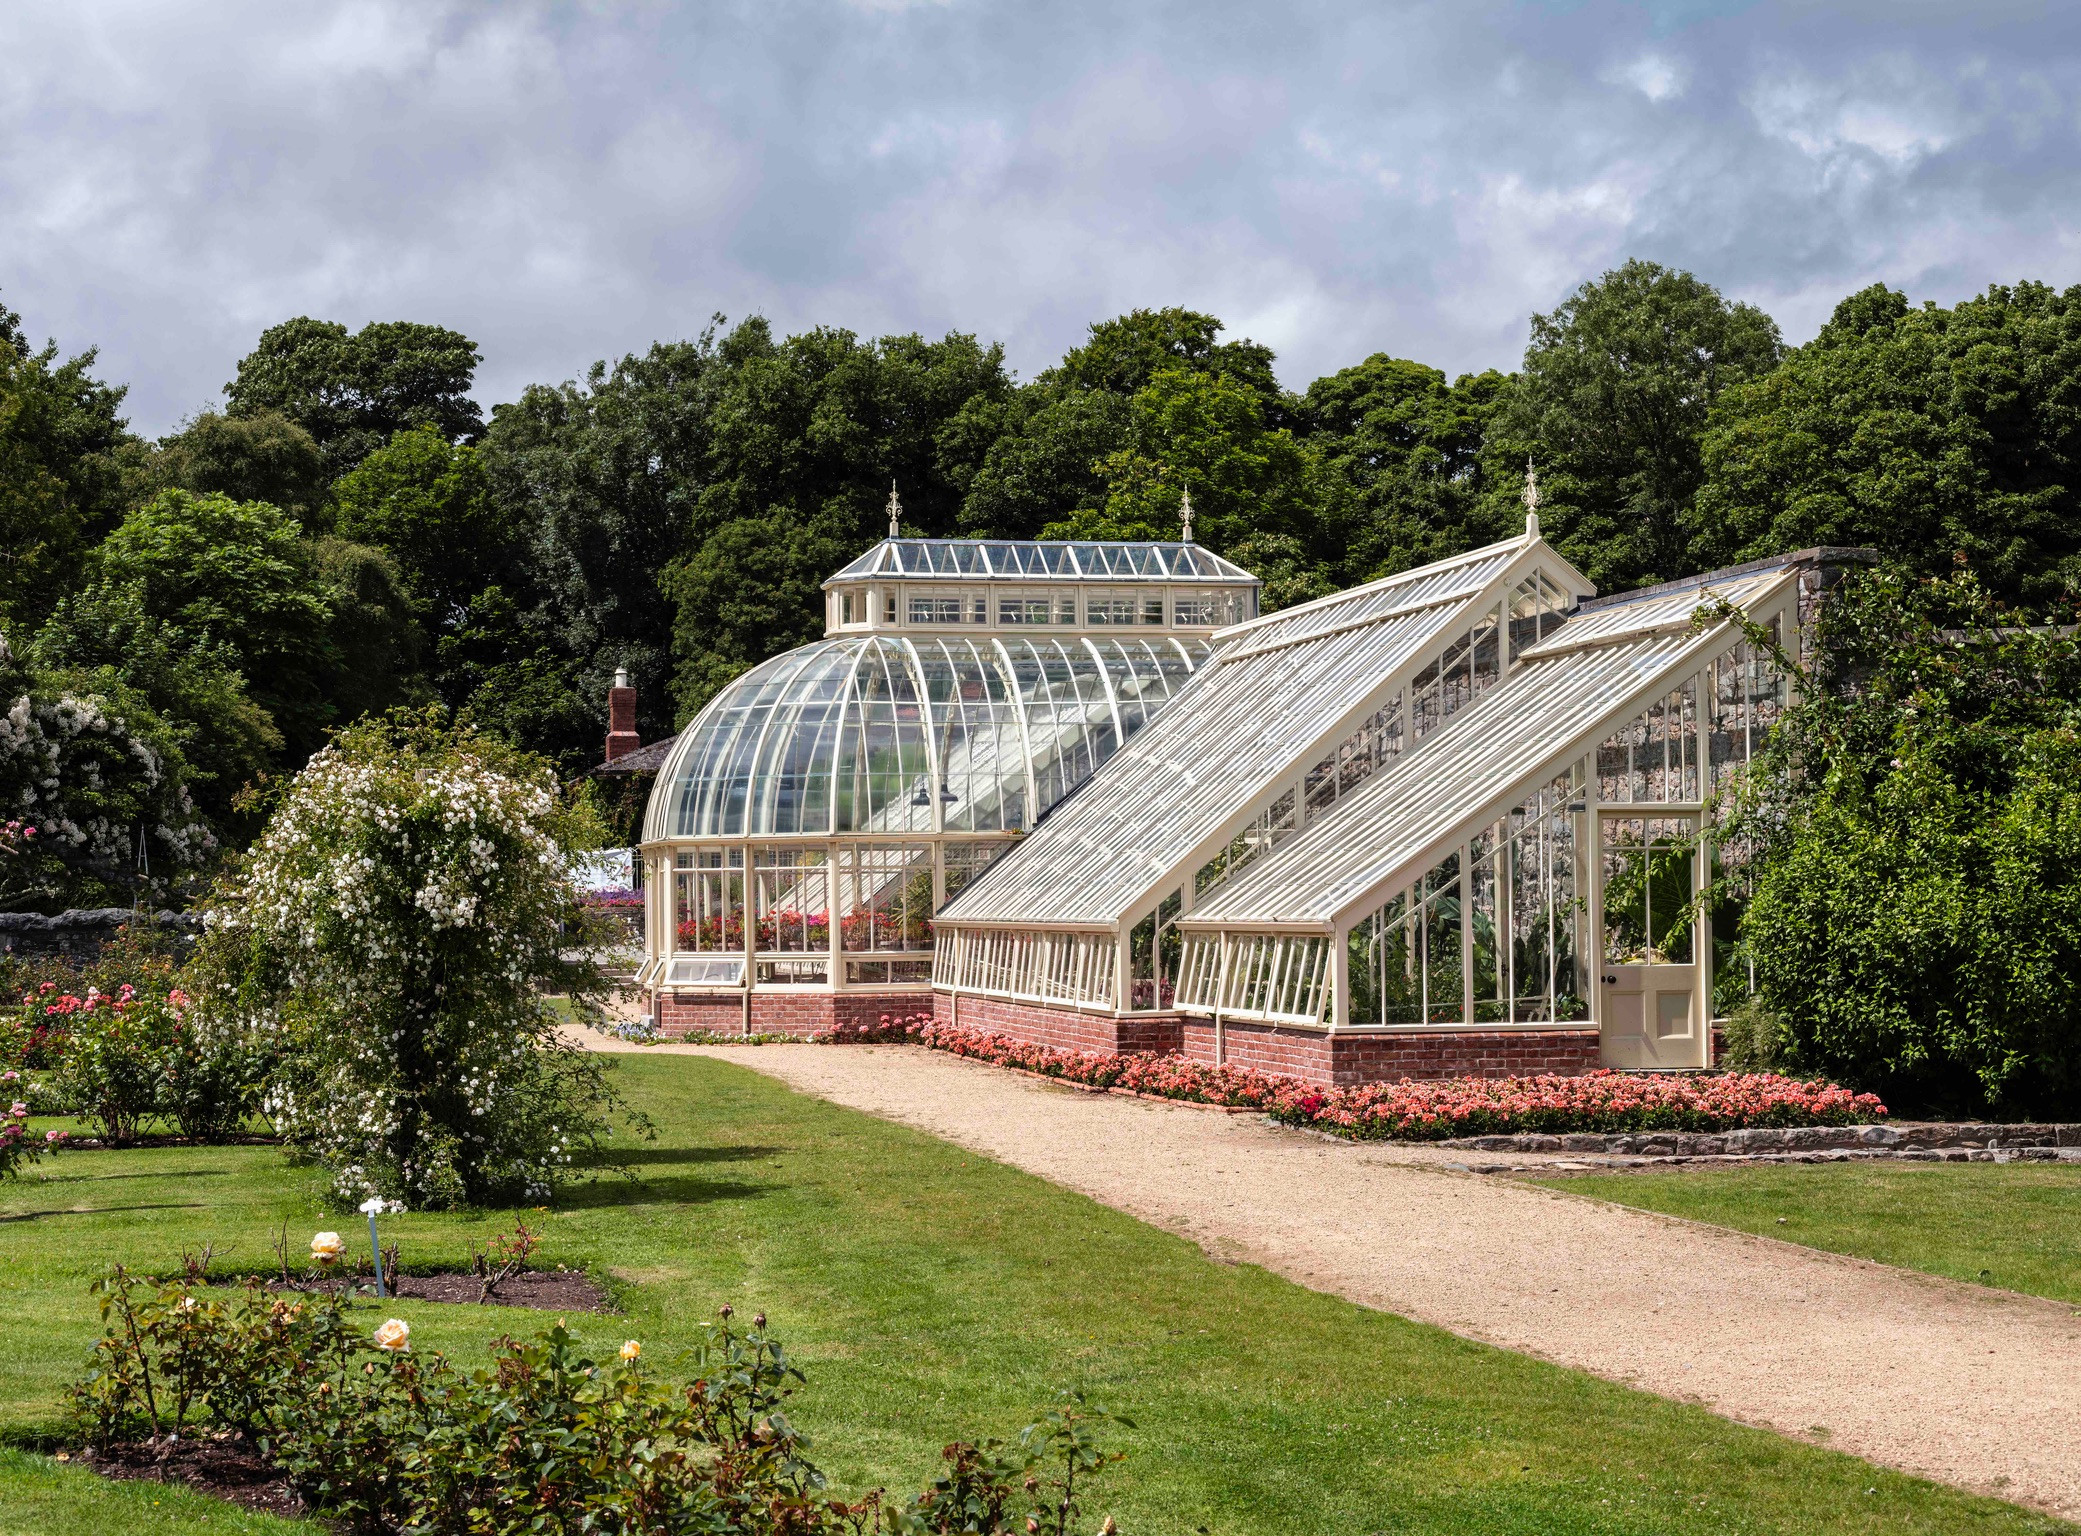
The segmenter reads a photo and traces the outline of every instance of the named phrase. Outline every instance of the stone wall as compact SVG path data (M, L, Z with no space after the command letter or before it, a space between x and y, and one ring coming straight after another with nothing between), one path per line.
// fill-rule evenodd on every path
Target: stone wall
M183 956L203 929L199 914L164 911L142 914L126 908L75 909L54 915L27 913L0 913L0 955L17 955L27 958L59 958L82 964L92 963L120 929L136 920L152 924Z

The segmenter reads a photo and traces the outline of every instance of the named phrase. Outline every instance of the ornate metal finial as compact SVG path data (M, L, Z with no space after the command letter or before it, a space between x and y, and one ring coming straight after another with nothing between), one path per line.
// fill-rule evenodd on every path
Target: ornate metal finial
M1190 501L1189 484L1182 491L1180 515L1183 542L1188 543L1192 542L1192 505Z
M896 482L892 477L891 488L887 505L889 524L888 536L892 539L900 537L900 527L901 505L897 490Z
M1540 499L1535 469L1532 459L1528 456L1522 500L1526 508L1526 537L1537 538L1540 532L1537 511Z

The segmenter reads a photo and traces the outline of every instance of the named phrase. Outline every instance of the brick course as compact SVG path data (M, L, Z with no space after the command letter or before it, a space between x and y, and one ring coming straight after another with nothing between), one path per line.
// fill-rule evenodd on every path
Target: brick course
M931 994L919 990L884 993L837 993L807 989L798 993L754 989L751 1001L751 1033L810 1039L839 1027L878 1023L884 1014L908 1015L931 1010ZM654 1010L663 1036L678 1039L702 1035L742 1035L745 1031L742 993L656 993Z
M1116 1016L964 995L958 1001L959 1026L1006 1034L1025 1041L1070 1051L1093 1051L1110 1054L1167 1053L1182 1050L1184 1021L1179 1014ZM932 998L935 1021L944 1025L957 1022L953 995L936 991Z
M1225 1063L1337 1086L1377 1080L1432 1079L1467 1075L1489 1077L1542 1073L1579 1074L1599 1066L1599 1035L1594 1028L1544 1030L1335 1035L1256 1023L1231 1022L1224 1026ZM1209 1020L1175 1014L1116 1016L964 995L932 994L935 1021L995 1032L1058 1049L1119 1054L1180 1052L1195 1061L1214 1062L1214 1030Z
M1292 1076L1331 1087L1374 1081L1458 1077L1496 1077L1545 1073L1575 1075L1599 1066L1599 1033L1593 1028L1523 1031L1467 1031L1379 1034L1333 1034L1232 1020L1223 1024L1223 1061L1227 1065ZM1195 1018L1184 1021L1183 1051L1189 1058L1210 1064L1215 1060L1215 1030L1211 1021Z

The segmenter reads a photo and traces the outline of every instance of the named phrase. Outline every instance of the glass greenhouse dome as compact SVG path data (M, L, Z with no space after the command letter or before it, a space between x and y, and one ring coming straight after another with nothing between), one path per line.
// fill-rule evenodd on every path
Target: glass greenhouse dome
M754 1027L753 993L811 996L928 985L937 910L1129 740L1199 673L1218 629L1255 618L1258 582L1247 572L1191 543L1055 543L888 538L826 582L827 638L764 662L721 691L680 735L661 767L645 820L646 962L638 982L693 1003L742 1002L744 1027Z

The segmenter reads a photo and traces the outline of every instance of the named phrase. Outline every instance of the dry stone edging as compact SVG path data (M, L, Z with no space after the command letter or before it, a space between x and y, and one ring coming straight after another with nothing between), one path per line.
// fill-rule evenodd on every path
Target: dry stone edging
M1645 1132L1617 1133L1523 1133L1452 1138L1423 1144L1446 1148L1495 1152L1580 1153L1688 1159L1741 1157L1834 1150L1856 1150L1949 1161L2000 1160L1994 1153L2048 1160L2067 1150L2081 1158L2081 1124L1994 1124L1967 1122L1914 1122L1898 1125L1873 1124L1833 1127L1755 1128L1713 1133ZM1954 1152L1987 1154L1981 1158L1945 1156Z

